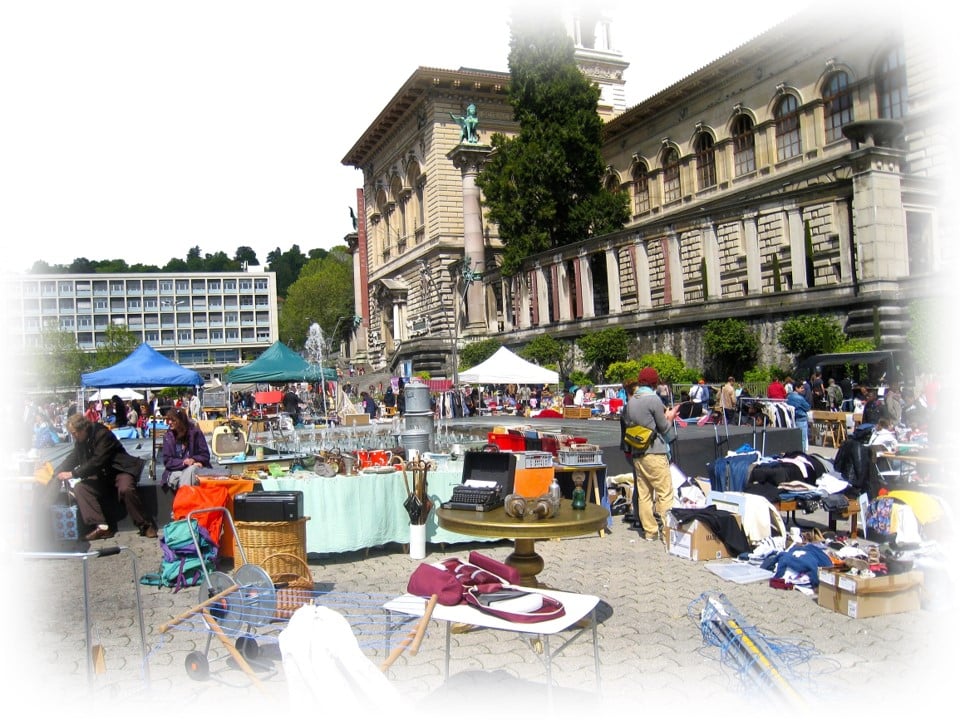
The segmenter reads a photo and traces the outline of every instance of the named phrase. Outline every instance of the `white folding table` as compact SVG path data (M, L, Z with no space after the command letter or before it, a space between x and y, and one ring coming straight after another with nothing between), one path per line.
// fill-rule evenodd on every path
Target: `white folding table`
M599 696L601 683L600 674L596 614L599 598L595 596L541 588L527 588L515 586L519 589L542 594L559 600L563 605L566 614L556 619L532 623L512 622L483 612L464 602L455 606L434 605L432 619L446 622L444 674L445 682L449 677L451 630L452 624L463 624L478 628L504 630L516 633L540 658L545 668L548 697L552 699L552 660L587 630L591 629L596 680L596 691ZM420 617L424 614L427 599L410 594L405 594L385 604L384 609L389 613L395 612ZM577 625L577 630L553 651L550 647L550 637ZM538 652L538 646L542 646L542 652Z

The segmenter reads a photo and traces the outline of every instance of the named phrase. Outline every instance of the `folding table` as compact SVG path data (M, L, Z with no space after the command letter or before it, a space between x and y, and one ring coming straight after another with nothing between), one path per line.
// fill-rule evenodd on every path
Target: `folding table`
M559 600L564 605L565 615L556 619L533 623L521 623L513 622L488 614L464 603L453 606L435 605L432 614L432 619L446 622L444 673L444 681L449 678L451 627L455 624L469 625L476 628L504 630L515 633L536 653L545 667L548 697L552 699L552 660L589 629L592 636L597 695L600 695L601 683L596 616L596 607L600 599L595 596L541 588L527 588L515 586L519 589L542 594ZM384 609L389 613L394 612L419 617L425 613L427 599L410 594L404 594L385 604ZM550 637L569 629L573 632L553 651L550 646Z

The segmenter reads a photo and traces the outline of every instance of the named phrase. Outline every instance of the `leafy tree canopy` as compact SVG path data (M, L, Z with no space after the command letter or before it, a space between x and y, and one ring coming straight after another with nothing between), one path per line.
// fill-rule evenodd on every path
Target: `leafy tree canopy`
M314 259L307 262L299 273L299 277L289 286L286 298L279 312L278 328L282 341L294 349L304 348L310 325L315 322L319 324L325 338L331 338L335 330L342 337L353 330L353 323L349 321L353 316L353 275L352 260L345 248L336 248L322 259ZM339 318L347 318L342 323Z
M542 366L561 364L570 350L570 345L560 341L548 334L543 334L537 336L517 352L519 357Z
M124 359L137 348L141 341L139 336L128 330L125 326L109 324L104 333L104 340L96 349L93 359L93 367L99 370L113 365Z
M186 258L171 258L162 266L140 263L130 265L124 259L91 260L86 258L77 258L67 265L58 264L52 265L42 260L35 261L30 268L30 274L74 274L184 272L229 272L242 270L245 262L248 266L259 266L260 262L252 248L245 246L238 247L232 259L226 252L203 253L199 245L189 249Z
M627 194L607 191L600 182L605 169L600 150L602 122L597 112L600 89L586 78L575 63L573 44L557 16L516 8L512 19L509 64L511 76L509 96L520 131L514 138L496 132L490 140L494 150L475 181L483 192L488 218L497 223L504 246L502 273L508 276L516 273L527 256L621 229L629 216Z
M459 352L459 365L458 370L467 369L485 361L498 351L503 343L494 338L489 338L484 340L467 344Z
M39 347L28 366L36 370L38 384L54 389L79 387L81 375L89 369L92 357L80 349L73 333L49 329L42 332Z
M682 383L695 381L699 373L695 368L688 368L682 360L670 354L664 353L650 353L640 357L640 367L649 366L655 368L662 379L668 383Z
M926 373L945 373L948 369L942 365L949 355L944 340L951 335L943 330L950 326L943 322L944 305L941 300L935 299L913 300L908 307L911 324L907 334L908 345L911 349L917 370Z
M596 376L603 380L607 367L614 362L627 360L629 352L629 336L622 327L604 329L581 336L576 343L581 351L584 361L592 367Z
M748 368L754 364L759 353L760 341L756 334L751 331L745 322L732 318L725 318L709 321L704 328L704 344L707 355L711 358L712 369L718 379L732 376L739 377Z
M778 335L778 342L786 351L794 355L797 362L816 354L835 352L846 339L845 335L837 322L829 317L814 315L788 319L783 325Z

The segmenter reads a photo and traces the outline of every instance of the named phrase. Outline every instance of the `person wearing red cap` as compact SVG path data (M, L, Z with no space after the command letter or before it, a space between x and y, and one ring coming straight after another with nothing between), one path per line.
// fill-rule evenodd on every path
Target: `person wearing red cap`
M629 400L624 410L624 422L627 427L640 425L655 431L656 436L646 451L631 451L636 480L637 508L644 538L651 541L662 538L657 517L663 522L673 503L673 487L668 455L668 443L674 439L676 434L673 424L679 407L665 408L655 391L660 376L653 367L644 367L639 373L637 390Z

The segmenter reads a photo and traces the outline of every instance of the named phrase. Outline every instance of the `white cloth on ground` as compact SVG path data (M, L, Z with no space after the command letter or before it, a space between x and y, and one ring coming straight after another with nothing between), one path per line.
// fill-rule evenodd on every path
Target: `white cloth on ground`
M363 652L349 623L340 613L330 608L317 605L305 605L294 613L287 626L278 636L291 711L313 715L321 707L348 708L365 716L370 712L382 713L385 718L410 715L409 700L402 695Z

